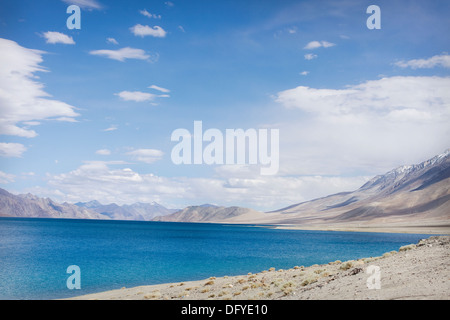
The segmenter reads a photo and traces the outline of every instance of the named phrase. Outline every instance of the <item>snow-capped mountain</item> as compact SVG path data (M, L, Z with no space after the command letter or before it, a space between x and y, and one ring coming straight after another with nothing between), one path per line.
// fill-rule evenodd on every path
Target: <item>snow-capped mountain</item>
M383 175L379 175L375 177L362 186L359 190L366 190L375 188L379 191L384 190L392 191L403 188L412 183L419 180L430 180L434 181L437 179L447 179L450 175L450 148L443 153L421 163L416 165L404 165L390 171Z
M297 204L278 210L260 215L251 221L240 220L239 223L258 223L293 224L306 227L311 226L322 228L347 228L353 226L405 227L409 228L415 226L450 227L450 149L436 156L419 164L401 166L382 175L378 175L353 192L344 192Z

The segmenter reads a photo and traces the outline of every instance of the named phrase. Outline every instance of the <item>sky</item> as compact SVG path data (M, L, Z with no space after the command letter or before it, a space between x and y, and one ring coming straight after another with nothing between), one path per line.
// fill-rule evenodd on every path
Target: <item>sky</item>
M240 206L267 211L339 192L355 190L373 177L400 166L419 163L450 148L450 2L446 0L423 1L301 0L176 0L172 1L40 0L1 0L0 5L0 187L16 194L28 192L62 202L92 201L122 204L154 201L172 209L207 203L226 206ZM170 138L176 129L185 129L193 134L195 121L201 121L203 130L214 129L225 136L227 129L279 130L278 172L270 175L261 174L262 163L226 164L175 164L171 153L178 142ZM66 10L71 4L80 7L79 18ZM380 29L367 28L373 17L378 19ZM379 17L366 10L371 5L379 6ZM68 28L79 21L80 29Z

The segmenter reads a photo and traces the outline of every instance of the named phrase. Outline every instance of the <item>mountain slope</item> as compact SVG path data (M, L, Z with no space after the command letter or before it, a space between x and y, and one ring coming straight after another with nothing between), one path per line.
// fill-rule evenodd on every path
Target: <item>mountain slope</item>
M260 215L251 221L244 221L240 218L239 222L254 223L293 224L301 226L333 227L364 226L417 226L421 225L450 226L450 149L442 154L416 165L404 166L397 168L386 173L375 177L353 192L344 192L297 204L272 212L268 215Z

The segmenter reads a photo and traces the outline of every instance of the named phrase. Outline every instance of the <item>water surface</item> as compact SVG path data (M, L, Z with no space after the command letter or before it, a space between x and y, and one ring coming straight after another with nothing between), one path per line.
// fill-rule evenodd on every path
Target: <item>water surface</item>
M126 287L203 279L213 276L235 275L260 272L271 267L287 269L297 265L307 266L338 260L342 261L380 255L430 236L428 235L322 231L283 230L244 225L122 221L5 218L0 218L0 299L55 299ZM81 290L68 290L66 283L69 276L66 272L69 265L78 265L81 271Z

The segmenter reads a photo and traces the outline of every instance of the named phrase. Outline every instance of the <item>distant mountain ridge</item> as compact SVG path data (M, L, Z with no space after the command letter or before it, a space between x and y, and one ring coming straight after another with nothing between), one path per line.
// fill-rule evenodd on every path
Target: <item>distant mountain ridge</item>
M124 205L120 206L114 203L106 205L102 204L96 200L84 203L80 202L74 204L82 208L87 208L94 211L98 213L106 216L114 220L132 220L149 221L158 216L163 216L171 214L174 212L178 211L178 209L168 209L161 205L155 202L147 203L136 203L129 205Z
M190 206L174 213L170 215L155 217L153 221L181 222L225 222L229 220L243 215L250 214L260 213L252 209L237 207L223 207L212 205L201 205L199 206Z
M149 221L159 215L168 215L178 210L174 209L168 209L154 202L150 203L137 203L130 205L119 206L116 204L103 205L96 200L84 203L80 202L75 204L64 203L60 204L48 198L41 198L31 194L14 195L5 190L0 188L0 216L19 217L52 218L84 219L119 220L134 220Z
M91 210L85 208L81 208L75 205L67 203L60 204L55 202L48 198L40 198L32 194L14 195L1 188L0 191L0 216L21 217L53 218L91 219L109 219L108 217Z

